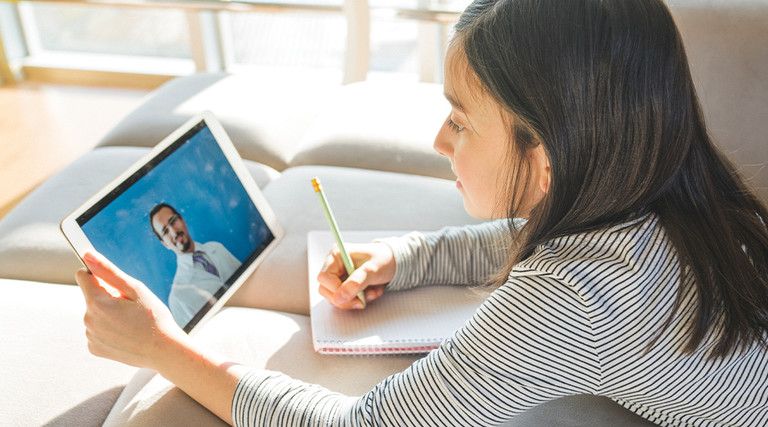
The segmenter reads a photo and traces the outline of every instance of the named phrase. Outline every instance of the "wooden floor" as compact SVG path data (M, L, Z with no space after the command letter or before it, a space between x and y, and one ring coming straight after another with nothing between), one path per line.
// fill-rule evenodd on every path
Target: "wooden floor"
M103 135L128 113L138 106L149 90L137 89L103 88L46 84L22 83L21 84L0 86L0 217L4 216L11 207L42 181L95 146Z

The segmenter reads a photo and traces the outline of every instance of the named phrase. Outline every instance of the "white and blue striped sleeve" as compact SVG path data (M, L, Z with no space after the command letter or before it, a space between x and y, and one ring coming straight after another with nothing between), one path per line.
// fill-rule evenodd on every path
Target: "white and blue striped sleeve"
M435 350L403 372L390 376L360 398L352 399L277 374L255 371L243 378L237 388L233 405L234 425L336 425L363 426L386 425L451 425L464 426L497 424L531 407L562 396L597 392L601 385L601 368L588 311L578 292L560 280L544 273L530 272L518 276L494 292L465 325Z
M401 290L424 285L481 285L502 266L509 247L509 230L503 221L494 221L480 224L460 227L447 227L435 232L427 233L414 232L400 238L380 239L388 245L394 253L397 269L395 277L387 286L387 290Z

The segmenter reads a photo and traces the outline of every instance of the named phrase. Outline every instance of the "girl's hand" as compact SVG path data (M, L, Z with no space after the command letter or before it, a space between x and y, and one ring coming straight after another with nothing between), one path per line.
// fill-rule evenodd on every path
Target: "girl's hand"
M354 244L346 245L356 269L352 274L348 276L338 247L334 245L327 256L324 264L317 278L320 285L319 293L335 306L344 309L360 309L364 308L362 304L357 297L357 292L364 291L366 303L374 300L382 295L384 291L384 286L394 278L396 268L394 255L389 247L383 243L371 243L367 244Z
M85 296L86 304L86 313L84 319L89 350L94 355L111 359L134 366L148 368L158 371L163 362L163 358L172 353L166 350L169 344L183 342L189 338L176 323L167 307L141 282L127 275L99 254L89 252L84 255L84 260L92 274L83 268L76 273L76 279Z
M134 366L152 369L173 383L190 396L228 423L232 424L231 412L232 400L237 384L248 369L223 357L198 347L176 323L167 307L142 283L121 271L102 256L94 253L85 253L84 260L93 275L84 269L77 271L76 278L85 296L87 310L85 317L86 332L90 352L96 356L108 358Z

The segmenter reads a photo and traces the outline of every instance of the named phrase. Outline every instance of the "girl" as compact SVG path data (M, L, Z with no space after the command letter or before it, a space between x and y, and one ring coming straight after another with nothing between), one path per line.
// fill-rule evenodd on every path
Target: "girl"
M488 219L528 218L500 228L499 221L356 247L357 270L347 278L339 256L332 251L319 277L322 294L340 308L359 308L355 294L363 289L369 302L388 291L434 283L479 284L490 282L496 289L466 325L436 350L359 398L347 398L285 377L232 365L194 347L150 291L94 254L85 258L92 272L124 293L122 298L111 298L84 269L77 277L88 301L87 332L92 353L156 370L227 421L240 425L286 424L485 425L500 423L528 408L562 396L580 394L605 395L648 420L663 425L766 425L768 421L768 235L766 207L744 184L707 136L679 34L662 0L477 0L462 14L446 58L444 90L453 108L435 141L436 150L450 159L468 213ZM498 242L508 243L506 251L498 251Z

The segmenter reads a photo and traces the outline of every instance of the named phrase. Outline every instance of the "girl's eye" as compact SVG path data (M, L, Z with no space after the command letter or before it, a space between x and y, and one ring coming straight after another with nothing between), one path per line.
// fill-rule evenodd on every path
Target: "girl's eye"
M449 117L447 121L447 124L454 132L459 133L464 130L464 127L457 124Z

